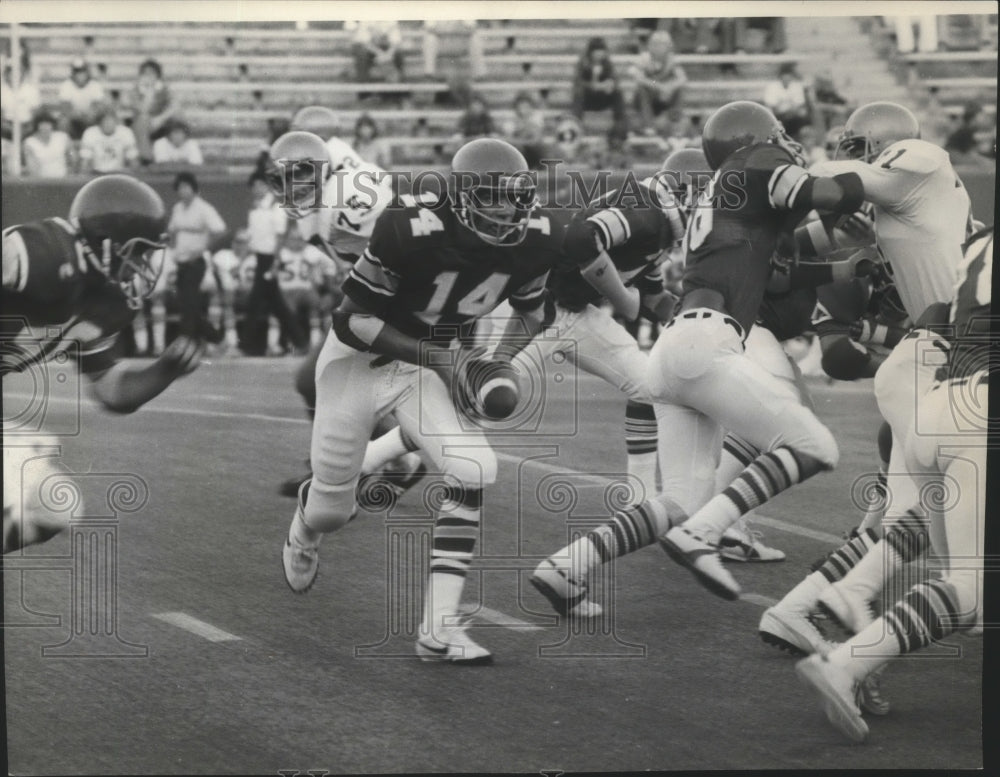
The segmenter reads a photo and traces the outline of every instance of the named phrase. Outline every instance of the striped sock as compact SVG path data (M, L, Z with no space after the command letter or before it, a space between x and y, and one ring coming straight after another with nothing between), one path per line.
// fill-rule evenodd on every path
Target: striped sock
M890 658L918 650L953 633L960 624L957 593L951 584L942 580L933 580L915 585L881 617L853 637L830 652L829 660L847 667L856 679L860 680L887 662Z
M869 529L860 532L841 547L834 551L818 566L817 570L828 582L833 583L843 579L851 569L855 567L868 552L875 546L879 539L878 532Z
M685 520L686 516L678 505L662 495L643 503L615 513L609 522L587 533L549 558L559 568L569 568L570 576L576 578L585 578L598 566L610 560L633 552L654 543L658 537Z
M457 487L450 489L435 522L432 541L430 577L424 611L422 633L431 634L445 624L445 618L457 614L466 575L470 566L479 534L483 490Z
M645 490L645 498L650 498L656 494L657 440L657 424L653 406L649 404L636 402L629 400L626 406L625 433L628 462L628 474L638 480Z
M714 497L689 520L685 523L685 527L708 542L716 544L724 531L741 516L760 506L795 483L800 482L802 469L793 451L785 446L760 455L720 494Z
M761 451L753 445L732 433L727 433L723 441L723 451L738 460L744 468L750 465L755 459L761 455Z

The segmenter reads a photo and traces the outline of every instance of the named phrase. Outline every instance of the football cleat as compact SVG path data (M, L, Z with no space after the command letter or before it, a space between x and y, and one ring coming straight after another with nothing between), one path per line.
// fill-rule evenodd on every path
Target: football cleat
M557 613L563 616L579 618L597 618L603 613L602 606L588 599L588 585L586 579L574 579L569 576L566 570L560 568L549 558L540 563L530 579L530 583L548 600Z
M727 529L721 537L719 547L721 557L725 560L744 562L764 562L783 561L786 557L783 551L765 545L762 540L762 534L758 531L750 528L745 519L742 519Z
M870 603L859 598L842 585L834 584L825 589L819 598L818 606L821 612L852 634L856 634L875 621L875 614Z
M658 540L667 555L677 563L688 568L702 585L714 594L728 600L737 600L741 592L741 588L733 576L725 569L716 546L711 545L688 531L682 526L673 528Z
M854 682L846 670L830 662L826 656L814 655L799 661L796 665L796 673L802 682L819 695L823 710L831 724L854 743L862 743L868 738L869 730L855 701L855 691Z
M422 637L416 641L416 654L423 661L435 661L448 662L466 665L487 665L493 662L492 653L471 639L462 625L458 627L441 627L436 634Z
M807 613L794 608L777 605L768 609L763 613L758 628L758 633L764 642L792 654L805 656L815 653L826 654L834 645L826 639L813 622Z
M296 593L306 593L313 585L318 573L318 545L312 546L304 546L291 537L290 532L282 551L282 561L286 582L291 590ZM305 502L311 480L307 480L301 484L298 497L298 503L293 520L303 520L303 514Z
M881 694L880 681L885 665L870 674L858 684L856 702L861 709L873 715L884 716L890 712L890 703Z

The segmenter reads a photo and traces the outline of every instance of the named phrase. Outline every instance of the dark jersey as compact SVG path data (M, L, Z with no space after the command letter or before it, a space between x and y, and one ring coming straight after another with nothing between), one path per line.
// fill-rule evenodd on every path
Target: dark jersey
M781 293L767 293L764 297L755 323L771 331L778 340L787 340L801 335L811 328L812 315L816 307L817 293L816 288L800 288Z
M661 185L659 192L651 178L626 190L616 190L600 198L575 214L567 228L564 244L564 255L550 276L549 287L557 305L575 312L602 299L601 294L582 277L580 270L598 257L601 253L606 251L626 286L636 286L642 294L655 294L664 290L659 268L665 251L682 239L684 231L684 211Z
M991 335L991 307L993 244L993 228L989 227L972 236L966 244L963 259L958 269L958 280L950 310L949 320L954 330L952 348L950 352L948 376L952 378L960 378L989 368L993 342Z
M446 341L464 333L471 324L507 299L515 310L534 310L543 304L547 275L559 259L567 215L559 211L539 210L532 216L525 240L516 246L494 246L485 243L458 221L445 195L427 194L418 196L402 195L397 205L387 208L378 218L370 241L341 288L349 298L393 327L410 336Z
M808 176L787 151L775 145L763 143L739 149L725 160L703 193L688 223L686 237L686 267L682 283L684 294L703 287L722 293L727 312L748 331L759 311L771 270L771 260L781 240L789 238L791 229L806 215L811 207L800 195Z
M120 288L109 281L90 266L77 243L75 230L69 222L60 218L51 218L9 228L3 232L3 250L2 330L5 348L2 359L4 370L22 371L30 364L52 358L59 352L75 350L80 358L80 369L85 372L96 372L110 367L115 360L111 352L119 332L133 320L134 314Z

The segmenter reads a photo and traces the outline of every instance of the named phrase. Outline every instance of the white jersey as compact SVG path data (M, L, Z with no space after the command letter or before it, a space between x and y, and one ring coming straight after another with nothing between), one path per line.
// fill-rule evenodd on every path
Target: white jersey
M352 263L361 255L371 236L375 221L392 199L391 178L378 166L361 162L356 169L345 169L333 174L324 185L323 196L324 208L310 210L308 215L297 222L300 234L308 242L319 247L329 255Z
M283 247L279 252L275 269L279 287L284 291L289 291L315 288L321 280L323 253L314 246L308 244L298 251Z
M907 313L915 321L930 304L950 301L963 253L962 248L971 224L971 203L964 186L952 166L948 153L939 147L923 140L908 139L889 145L871 164L860 161L832 161L815 165L815 174L829 176L849 172L858 173L864 185L866 200L873 204L877 249L887 263Z

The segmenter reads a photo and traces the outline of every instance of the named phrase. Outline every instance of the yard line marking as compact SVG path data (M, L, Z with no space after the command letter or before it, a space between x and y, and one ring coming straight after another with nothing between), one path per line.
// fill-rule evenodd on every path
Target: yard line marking
M246 413L165 406L147 405L140 410L144 413L178 414L192 416L267 421L300 425L312 423L308 418L285 417L259 413ZM611 482L611 479L604 476L585 473L539 459L523 459L496 450L496 455L498 459L519 465L536 468L547 472L572 475L581 480L599 485ZM835 545L842 545L845 539L835 535L762 515L754 514L748 519L768 527L807 538ZM5 396L16 398L32 398L32 394L25 392L4 392ZM76 398L52 397L49 401L66 402L76 402ZM87 404L100 407L96 401L84 399Z
M527 622L494 609L487 607L477 607L469 605L461 608L461 613L470 615L475 619L517 630L526 631L542 631L543 627Z
M826 532L811 529L770 517L753 514L749 516L748 520L766 526L805 537L837 545L843 545L846 540L842 537L837 536Z
M240 641L241 637L226 632L183 612L165 612L151 615L155 618L202 637L211 642Z
M778 600L764 595L753 593L740 594L739 600L749 602L767 608L776 605Z

